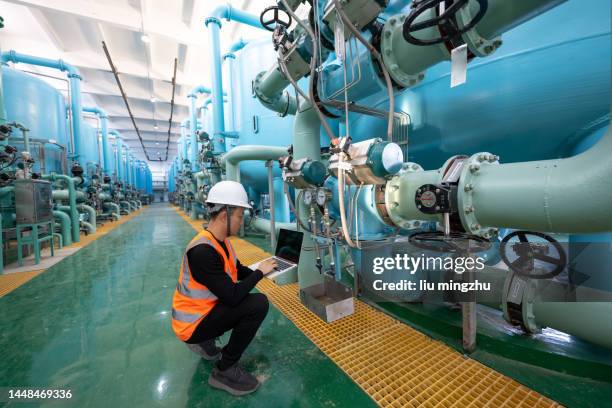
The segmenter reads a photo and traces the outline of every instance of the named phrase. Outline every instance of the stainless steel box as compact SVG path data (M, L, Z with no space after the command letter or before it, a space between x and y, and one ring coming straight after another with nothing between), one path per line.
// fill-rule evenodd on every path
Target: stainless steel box
M326 275L323 283L310 286L300 290L300 300L309 310L326 322L330 323L343 317L354 314L354 302L351 289L347 286L337 281L332 277Z
M33 224L51 220L53 216L52 209L52 194L51 183L47 181L25 179L15 181L15 190L16 224Z

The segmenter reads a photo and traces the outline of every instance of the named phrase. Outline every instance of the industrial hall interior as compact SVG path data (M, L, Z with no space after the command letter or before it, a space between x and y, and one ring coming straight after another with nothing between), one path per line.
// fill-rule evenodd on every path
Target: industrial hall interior
M479 408L612 407L612 1L601 0L0 0L0 407L300 407Z

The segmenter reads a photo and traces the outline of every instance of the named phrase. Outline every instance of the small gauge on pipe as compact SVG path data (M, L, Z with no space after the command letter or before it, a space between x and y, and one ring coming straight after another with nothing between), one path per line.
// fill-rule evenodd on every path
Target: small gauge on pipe
M324 206L326 203L331 197L331 193L328 189L324 188L318 188L317 191L316 201L319 206Z
M310 206L312 203L313 198L311 190L305 190L303 193L303 201L306 206Z

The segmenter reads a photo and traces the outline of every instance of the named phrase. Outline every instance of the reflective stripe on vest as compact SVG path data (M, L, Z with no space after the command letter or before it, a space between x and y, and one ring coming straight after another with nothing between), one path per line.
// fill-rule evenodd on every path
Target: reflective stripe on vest
M192 323L197 321L201 316L200 314L196 314L178 311L174 309L172 311L172 318L179 321L187 323Z

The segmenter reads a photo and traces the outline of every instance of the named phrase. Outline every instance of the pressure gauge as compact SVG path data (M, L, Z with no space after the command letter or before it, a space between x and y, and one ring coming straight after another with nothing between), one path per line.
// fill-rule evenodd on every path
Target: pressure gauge
M311 190L304 190L303 195L303 201L306 206L310 206L312 203L312 199L313 199Z
M317 189L317 194L316 198L318 206L324 206L326 203L331 197L331 192L325 188L321 188Z

